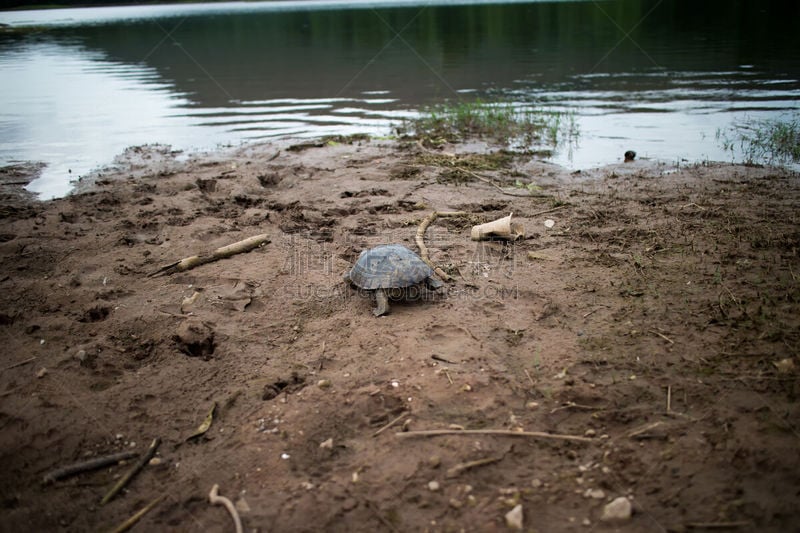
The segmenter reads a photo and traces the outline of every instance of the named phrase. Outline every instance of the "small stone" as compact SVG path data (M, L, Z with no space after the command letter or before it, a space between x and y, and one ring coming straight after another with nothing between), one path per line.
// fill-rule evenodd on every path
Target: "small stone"
M331 381L326 379L322 379L317 382L317 386L321 389L326 389L331 387Z
M247 513L251 511L251 509L248 504L244 497L241 497L235 502L235 506L236 510L242 513Z
M48 372L49 371L45 368L43 367L36 373L36 377L40 379L44 377Z
M440 488L440 484L436 481L430 481L427 486L430 491L438 491Z
M531 482L531 486L534 488L538 488L542 487L542 481L538 479L533 479Z
M515 530L523 530L523 508L521 504L517 504L512 510L505 514L505 521L508 528Z
M465 392L469 392L472 391L472 387L468 384L465 384L461 387L461 391Z
M153 457L149 462L148 464L151 466L157 466L161 464L162 463L162 459L158 457Z
M455 498L451 498L449 501L449 505L453 508L456 509L460 509L463 505L463 503L459 500Z
M591 521L587 518L584 518L582 521L582 525L585 526L589 526L591 525Z
M603 490L599 489L587 489L584 493L584 497L588 498L597 499L604 499L606 495Z
M81 363L85 362L87 357L87 354L85 350L81 349L76 354L76 359Z
M602 515L600 520L604 522L625 521L630 519L632 514L632 506L630 500L625 497L618 497L608 504L604 506Z
M300 483L301 488L305 489L306 490L313 490L315 487L313 483L306 481Z
M323 449L332 449L333 445L333 440L334 439L330 438L320 443L319 447Z
M786 374L793 373L796 367L793 358L786 358L774 363L773 363L780 374Z
M596 431L593 429L587 429L584 434L584 436L588 437L592 437L596 436Z
M538 409L540 405L539 403L534 401L531 401L526 404L526 408L529 410L534 410Z
M429 457L428 464L432 469L438 468L441 464L441 457L437 455L436 455Z
M282 453L280 457L283 460L287 460L291 457L290 455L286 453Z

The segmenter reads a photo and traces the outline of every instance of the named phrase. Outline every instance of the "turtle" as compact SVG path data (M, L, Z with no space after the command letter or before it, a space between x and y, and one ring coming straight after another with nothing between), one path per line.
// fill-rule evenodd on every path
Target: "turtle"
M374 292L376 304L373 314L377 317L389 312L389 296L395 299L410 295L409 289L423 283L429 290L436 290L443 286L442 282L433 277L434 273L431 267L412 251L404 246L396 244L387 244L362 251L351 270L344 274L344 280L361 289Z

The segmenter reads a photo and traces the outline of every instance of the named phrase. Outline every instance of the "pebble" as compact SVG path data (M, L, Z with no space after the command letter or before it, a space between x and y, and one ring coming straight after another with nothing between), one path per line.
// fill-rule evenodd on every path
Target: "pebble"
M42 378L48 373L48 370L46 368L42 367L36 374L36 377L41 379Z
M632 506L630 500L625 497L618 497L611 502L604 506L600 520L604 522L625 521L630 519L632 514Z
M427 486L430 491L438 491L440 488L440 484L436 481L430 481Z
M531 486L534 488L538 488L542 487L543 484L541 480L537 479L533 479L531 482Z
M157 457L153 457L149 462L148 464L152 466L156 466L160 465L162 461L161 458Z
M531 401L526 404L526 408L530 410L534 410L538 409L540 404L538 402L534 401Z
M596 436L596 431L593 429L587 429L584 434L584 436L588 437L592 437Z
M317 386L322 389L326 389L331 387L331 381L326 379L322 379L317 382Z
M587 489L584 493L584 497L588 498L597 499L604 499L606 496L602 489Z
M512 510L505 514L505 521L508 528L515 530L523 530L523 508L521 504L517 504Z
M333 440L334 439L330 438L320 443L319 447L323 449L332 449L333 445Z
M76 353L76 357L78 361L82 363L86 361L87 355L86 351L82 349Z
M240 497L235 503L235 509L241 513L247 513L251 511L251 509L244 497Z

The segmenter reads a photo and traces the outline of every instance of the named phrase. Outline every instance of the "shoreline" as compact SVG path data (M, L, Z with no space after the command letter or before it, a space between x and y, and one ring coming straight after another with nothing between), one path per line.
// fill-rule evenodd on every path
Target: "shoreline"
M264 143L179 159L167 148L130 147L114 175L106 171L66 198L35 202L2 189L0 196L0 341L5 347L0 366L0 455L6 470L0 488L7 496L3 522L14 530L95 530L120 524L148 503L164 497L140 522L148 530L210 530L230 527L228 514L206 502L214 484L235 503L246 529L361 531L392 527L402 531L501 529L511 508L522 504L525 523L558 533L600 524L607 504L621 496L633 502L633 513L619 523L629 531L677 530L701 523L735 523L769 532L785 530L800 520L793 496L800 490L796 438L800 320L800 176L787 170L718 164L673 168L643 161L583 171L578 175L546 162L502 153L490 146L446 145L440 150L387 141ZM416 251L415 236L422 221L434 211L465 211L466 216L438 218L423 234L433 262L455 279L417 301L392 302L389 315L375 319L370 299L341 280L363 249L391 241ZM98 501L131 466L109 466L42 486L42 476L66 465L125 451L143 452L157 436L163 445L123 494L101 507ZM154 276L163 266L264 234L262 246L190 270ZM471 226L511 214L526 229L524 240L471 242ZM394 433L438 430L403 440ZM455 428L493 432L448 435Z

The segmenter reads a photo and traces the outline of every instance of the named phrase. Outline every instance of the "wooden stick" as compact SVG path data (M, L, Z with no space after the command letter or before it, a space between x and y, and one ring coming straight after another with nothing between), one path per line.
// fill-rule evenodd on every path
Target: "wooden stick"
M51 471L44 475L41 483L48 484L58 480L88 471L98 469L110 465L115 464L123 460L129 459L138 455L136 451L126 451L88 460L61 467Z
M407 416L410 413L404 412L399 416L394 419L379 429L374 433L373 433L372 437L376 437L394 425Z
M218 495L219 485L214 484L209 495L209 500L212 505L223 505L227 510L233 519L236 533L242 533L243 530L241 520L237 511L230 499Z
M452 281L453 278L446 273L432 262L429 257L428 250L424 242L425 233L430 224L434 222L439 216L446 217L465 216L468 214L462 211L454 212L440 212L434 211L421 222L417 230L415 240L420 251L420 255L424 262L428 264L434 271L437 275L445 281Z
M141 518L161 501L166 495L161 495L148 504L124 522L111 531L111 533L123 533L135 525Z
M29 363L32 362L38 358L35 356L25 360L19 361L3 368L2 371L4 371L12 369Z
M513 191L508 191L499 186L497 183L492 180L462 167L455 166L454 169L468 174L478 179L479 180L491 185L503 194L516 197L549 197L549 195L541 194L524 193Z
M394 434L400 438L417 437L426 437L450 435L488 435L507 436L562 440L585 443L594 442L595 439L591 438L569 435L552 434L543 432L533 432L490 429L485 430L429 430L411 431Z
M736 528L748 526L752 525L752 522L748 521L739 521L735 522L707 522L687 523L686 526L687 528L696 529L723 529Z
M148 277L152 277L160 275L168 275L177 272L187 271L198 266L241 253L248 252L260 246L271 242L269 238L268 234L260 234L217 249L209 255L197 255L185 258L162 267L158 270L148 275Z
M671 344L674 344L674 341L668 337L654 330L648 330L652 333L662 338L667 341Z
M568 204L563 204L558 206L548 209L536 212L526 216L528 217L526 218L530 218L544 214L550 213L564 208L565 206L566 208Z
M668 385L667 390L666 410L667 414L671 412L671 386Z
M533 387L534 385L535 387L535 383L527 369L523 369L524 372L527 378Z
M116 496L130 481L149 461L154 455L161 441L160 438L155 438L148 449L133 466L101 500L100 505L104 505Z
M449 478L455 477L459 475L463 472L472 468L492 464L500 461L504 458L502 457L491 457L459 464L447 470L446 476Z

